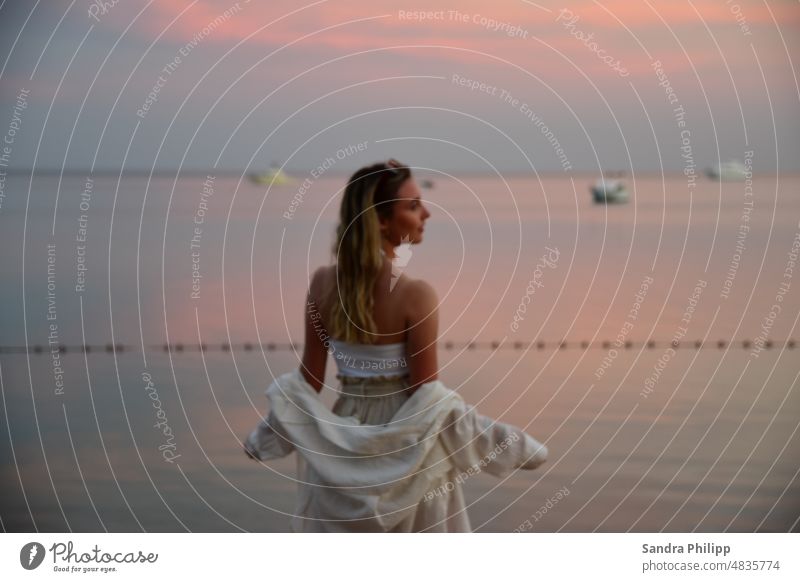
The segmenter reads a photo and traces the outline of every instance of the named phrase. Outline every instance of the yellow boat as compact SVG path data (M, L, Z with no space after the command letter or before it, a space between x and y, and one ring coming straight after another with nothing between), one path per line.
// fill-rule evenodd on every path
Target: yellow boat
M277 166L273 165L269 171L261 173L253 173L248 176L253 183L260 184L264 184L283 185L295 183L295 179L288 175Z

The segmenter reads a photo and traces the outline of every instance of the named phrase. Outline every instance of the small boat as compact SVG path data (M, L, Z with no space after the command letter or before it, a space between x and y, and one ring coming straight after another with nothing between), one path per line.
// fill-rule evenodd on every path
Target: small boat
M249 178L253 183L260 184L284 185L293 183L295 180L280 169L277 165L273 164L267 172L249 174Z
M628 201L628 191L623 181L616 179L601 178L590 187L595 203L623 203Z
M434 182L430 179L421 179L420 184L423 188L428 189L432 189L434 186Z
M746 177L747 169L742 163L737 160L731 160L706 170L706 174L710 179L722 181L743 181Z

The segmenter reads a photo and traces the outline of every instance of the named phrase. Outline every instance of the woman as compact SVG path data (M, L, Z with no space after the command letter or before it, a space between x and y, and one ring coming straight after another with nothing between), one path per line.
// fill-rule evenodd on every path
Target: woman
M547 448L519 429L481 415L439 381L436 347L438 328L438 300L434 289L426 282L409 278L402 270L410 255L410 245L422 243L425 222L429 215L409 168L394 160L361 168L350 178L344 193L333 252L336 263L316 270L309 285L305 313L305 347L300 368L279 377L266 389L271 408L268 418L261 421L244 443L247 456L264 461L297 452L299 497L292 528L296 531L471 531L461 488L462 481L482 470L502 478L517 469L534 469L546 460ZM339 396L331 411L320 400L328 356L332 355L338 368Z

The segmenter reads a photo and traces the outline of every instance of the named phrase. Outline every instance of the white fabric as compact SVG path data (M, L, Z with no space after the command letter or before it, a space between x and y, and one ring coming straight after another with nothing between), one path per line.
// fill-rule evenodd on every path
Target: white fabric
M341 391L339 397L333 405L332 410L337 416L355 416L362 425L367 424L376 425L389 423L397 412L410 396L408 390L408 376L388 379L372 385L370 379L359 379L357 383L349 382L340 386Z
M332 349L331 354L335 361L340 375L363 378L385 375L387 376L398 375L408 374L408 368L405 343L379 344L357 344L336 340L330 340Z
M382 425L361 425L355 416L338 416L325 406L319 395L305 380L299 370L295 369L277 378L266 391L270 407L269 415L258 424L243 444L254 457L264 461L297 452L298 499L292 529L298 532L340 531L399 532L422 531L471 531L461 485L466 476L482 471L501 478L518 469L535 469L547 459L547 448L520 429L479 414L456 393L437 380L420 386L397 411L389 423Z

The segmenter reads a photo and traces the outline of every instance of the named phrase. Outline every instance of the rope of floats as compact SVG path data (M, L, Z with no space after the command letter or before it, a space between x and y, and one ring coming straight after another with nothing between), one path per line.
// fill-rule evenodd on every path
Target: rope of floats
M591 342L587 340L579 341L560 340L554 341L537 340L531 341L454 341L448 340L440 342L441 347L447 351L458 350L496 350L501 349L542 351L548 349L566 350L575 349L585 350L594 349L608 350L612 348L630 350L638 348L654 349L671 347L675 349L714 349L739 348L747 350L757 345L766 349L779 348L794 349L797 341L790 338L785 340L766 340L757 342L748 339L738 340L720 339L713 341L676 341L656 340L638 341L628 340L624 342L605 340ZM261 350L266 352L295 351L302 350L304 344L296 342L268 342L260 344L256 342L228 343L181 343L177 342L151 346L147 350L153 352L160 351L166 353L213 352L249 352ZM141 351L139 347L121 343L113 344L109 343L102 345L62 345L52 346L39 344L16 346L0 346L0 354L41 354L59 352L63 354L70 353L120 353Z

